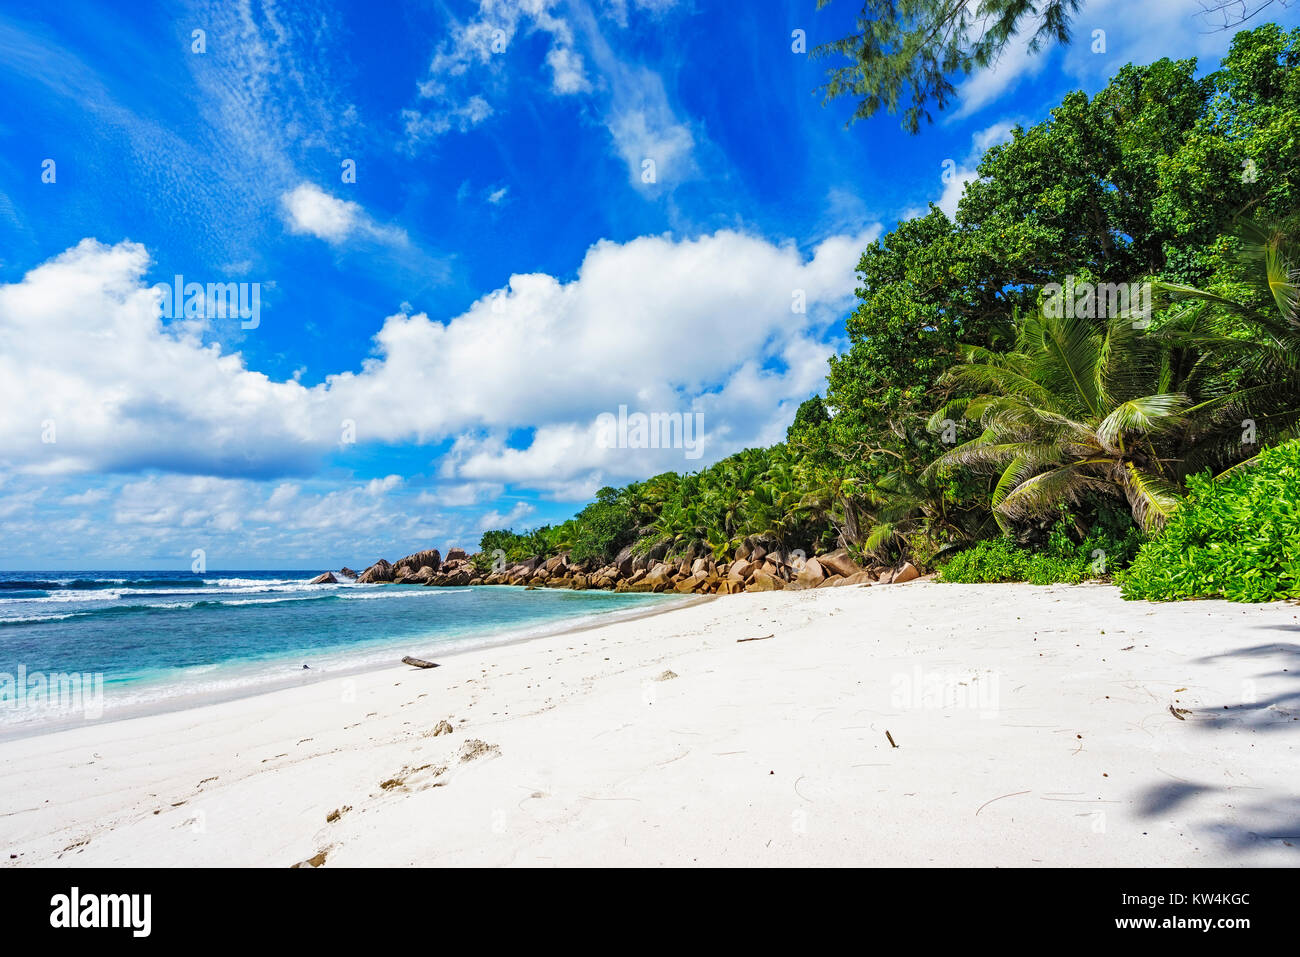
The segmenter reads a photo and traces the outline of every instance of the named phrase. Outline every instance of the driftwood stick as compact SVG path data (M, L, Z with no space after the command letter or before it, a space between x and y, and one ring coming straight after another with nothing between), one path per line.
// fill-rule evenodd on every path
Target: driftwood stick
M411 656L406 656L402 658L402 663L418 668L425 669L438 667L438 664L421 659L415 658Z
M887 738L889 742L894 749L900 747L897 745L892 737L892 735L887 729L885 732Z
M770 638L774 637L773 633L768 635L741 639L737 639L737 643L769 639Z

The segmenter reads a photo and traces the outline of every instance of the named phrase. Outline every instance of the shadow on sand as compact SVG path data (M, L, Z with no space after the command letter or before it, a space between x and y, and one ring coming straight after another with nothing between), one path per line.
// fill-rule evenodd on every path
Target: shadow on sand
M1232 852L1243 853L1279 846L1293 851L1300 862L1300 794L1264 796L1267 789L1248 784L1222 785L1175 780L1149 788L1138 797L1137 813L1144 818L1167 818L1177 814L1202 818L1192 826L1200 833L1219 838ZM1273 736L1290 730L1298 744L1277 749L1281 759L1294 764L1294 788L1300 793L1300 645L1288 641L1255 645L1196 659L1195 664L1212 664L1229 659L1257 660L1273 666L1242 681L1240 700L1215 702L1199 708L1188 718L1195 733L1222 731ZM1261 697L1256 692L1256 683L1268 679L1290 679L1283 690ZM1300 624L1262 626L1267 630L1300 633ZM1205 820L1205 812L1213 808L1213 819Z

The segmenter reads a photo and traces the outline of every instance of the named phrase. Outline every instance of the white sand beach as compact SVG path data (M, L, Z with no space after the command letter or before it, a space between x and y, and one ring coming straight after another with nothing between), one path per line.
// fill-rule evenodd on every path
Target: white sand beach
M1222 866L1300 865L1300 606L1194 602L1164 605L1124 602L1110 586L948 585L922 582L726 596L656 616L441 658L438 669L393 668L176 712L96 724L0 743L0 863L7 865L295 865L592 865Z

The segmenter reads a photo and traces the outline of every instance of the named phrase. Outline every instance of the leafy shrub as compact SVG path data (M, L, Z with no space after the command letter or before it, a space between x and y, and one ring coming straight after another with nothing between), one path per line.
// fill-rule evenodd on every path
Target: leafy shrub
M1216 482L1207 475L1188 479L1189 494L1158 537L1145 544L1120 582L1124 598L1161 601L1195 598L1225 598L1232 601L1257 602L1300 597L1300 441L1292 441L1264 451L1255 465Z
M1033 552L1018 546L1008 537L980 542L955 556L940 568L939 580L944 582L975 583L1029 581L1036 584L1047 584L1057 582L1077 583L1090 576L1087 560L1057 557L1046 552Z
M1082 541L1075 542L1071 522L1063 515L1052 528L1045 547L1038 551L1017 546L1010 538L986 540L956 555L940 569L939 581L964 583L1011 582L1025 581L1037 585L1060 583L1076 584L1086 580L1103 577L1130 561L1137 552L1142 539L1140 531L1126 518L1127 524L1105 517L1097 522Z
M588 506L578 514L571 542L571 558L577 562L605 563L613 560L619 551L634 540L636 533L635 517L627 504L612 487L604 487L597 494L597 501Z

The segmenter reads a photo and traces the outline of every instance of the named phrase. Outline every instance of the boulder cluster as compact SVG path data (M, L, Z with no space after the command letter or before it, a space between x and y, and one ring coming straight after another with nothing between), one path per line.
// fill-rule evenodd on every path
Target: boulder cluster
M734 561L718 562L709 556L668 560L662 553L636 555L627 547L610 564L572 562L567 552L547 559L533 558L503 566L453 547L444 558L437 549L422 551L391 563L381 559L354 577L360 583L416 584L430 586L508 585L535 588L599 589L620 592L674 592L684 594L727 594L748 591L793 590L836 586L903 583L920 577L920 572L909 562L898 568L859 565L844 548L811 558L767 547L759 541L747 540L738 547Z

